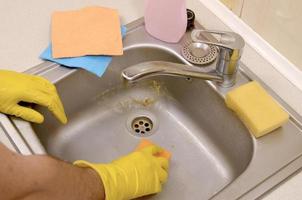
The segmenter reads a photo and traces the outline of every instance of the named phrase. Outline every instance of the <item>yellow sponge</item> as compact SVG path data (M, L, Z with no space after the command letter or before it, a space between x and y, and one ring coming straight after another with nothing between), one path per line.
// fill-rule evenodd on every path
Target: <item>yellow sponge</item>
M289 116L276 102L261 86L259 83L254 81L239 87L233 90L228 93L225 100L227 106L231 109L236 112L236 113L253 135L257 138L262 136L272 131L281 126L289 120Z

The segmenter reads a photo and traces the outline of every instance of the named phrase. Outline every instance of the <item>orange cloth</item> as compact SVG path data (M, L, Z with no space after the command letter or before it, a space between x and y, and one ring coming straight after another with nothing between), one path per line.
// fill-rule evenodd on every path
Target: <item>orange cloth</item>
M136 151L140 150L144 148L154 144L152 141L146 139L142 139L139 145L137 146ZM172 156L170 152L166 150L165 150L161 152L156 156L161 157L163 157L169 160L171 157Z
M123 55L123 50L122 37L120 29L121 26L119 16L117 10L95 6L81 9L82 10L68 11L58 11L53 13L52 17L51 32L52 48L53 58L76 57L88 55Z

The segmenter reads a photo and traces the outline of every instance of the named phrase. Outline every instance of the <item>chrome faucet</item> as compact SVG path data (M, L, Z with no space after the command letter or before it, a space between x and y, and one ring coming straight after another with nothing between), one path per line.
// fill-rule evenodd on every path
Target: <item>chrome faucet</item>
M126 80L130 82L138 81L138 80L152 76L164 75L173 76L177 76L197 78L208 80L216 81L220 83L224 87L229 87L235 84L236 78L236 74L238 69L239 63L245 43L242 37L238 34L231 32L212 31L206 30L192 30L191 37L193 42L204 43L210 45L216 45L219 49L219 54L215 63L210 63L207 67L212 69L205 72L202 68L188 65L162 61L152 61L140 63L129 67L122 71L122 77ZM210 33L216 35L217 42L210 41L208 40L204 40L202 36L205 33Z

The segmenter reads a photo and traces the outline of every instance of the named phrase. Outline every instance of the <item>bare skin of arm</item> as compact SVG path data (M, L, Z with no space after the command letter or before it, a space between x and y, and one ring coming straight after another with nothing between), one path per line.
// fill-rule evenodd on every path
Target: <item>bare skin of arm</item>
M0 199L3 200L64 200L68 199L77 200L104 200L105 197L103 185L101 180L94 170L87 168L80 168L59 160L54 159L48 156L23 156L13 152L8 149L2 144L0 142Z

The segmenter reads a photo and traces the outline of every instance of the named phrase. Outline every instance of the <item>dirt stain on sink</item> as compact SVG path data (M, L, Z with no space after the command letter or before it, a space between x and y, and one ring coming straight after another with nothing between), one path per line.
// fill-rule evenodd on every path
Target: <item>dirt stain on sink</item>
M150 97L143 99L133 99L133 103L139 104L140 105L144 107L152 106L153 105L157 102L156 101L154 98L148 98Z
M130 111L136 109L149 108L155 105L159 98L169 96L167 90L162 82L154 80L144 81L137 84L126 84L124 83L114 88L107 89L94 98L96 98L98 102L98 105L107 107L119 113Z

